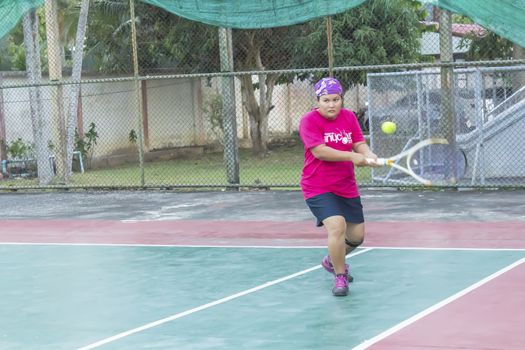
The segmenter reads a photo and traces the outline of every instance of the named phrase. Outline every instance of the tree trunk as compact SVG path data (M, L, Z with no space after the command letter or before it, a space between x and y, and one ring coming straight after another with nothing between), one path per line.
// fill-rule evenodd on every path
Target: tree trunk
M456 123L454 102L454 78L453 67L447 67L443 66L441 69L441 117L440 124L443 135L448 141L453 151L447 151L446 159L453 159L456 146ZM452 39L452 15L450 11L441 9L439 23L440 45L440 61L444 63L454 62ZM454 185L457 183L457 170L455 161L451 161L446 164L445 175L448 181Z
M269 137L268 132L268 115L271 108L272 96L275 84L278 78L278 75L265 75L263 79L259 78L260 86L262 86L262 92L260 89L259 101L258 103L255 95L255 91L252 80L252 77L248 75L244 75L240 77L242 90L246 99L246 109L249 115L250 127L250 135L252 143L252 147L253 153L260 156L264 156L268 150Z
M259 119L258 127L259 139L259 150L258 154L263 155L267 153L268 136L267 119L267 112L266 79L266 74L259 74L258 78L259 86ZM258 55L257 60L257 65L259 69L264 70L264 67L260 59L260 55Z
M51 110L51 120L53 124L53 138L56 172L56 179L57 183L67 183L67 167L66 150L67 146L66 137L66 125L64 113L64 98L63 94L64 88L62 84L49 86L50 97L49 102ZM57 0L44 0L44 9L46 26L47 56L49 79L52 82L61 82L63 78L62 73L62 56L60 52L59 36L59 32L57 14Z
M82 0L77 28L75 48L73 56L72 80L79 83L70 86L68 115L67 122L67 134L66 138L67 142L67 153L66 157L68 166L67 173L70 177L72 173L72 162L73 158L75 130L77 127L77 117L80 86L83 57L83 50L86 31L90 0Z
M261 138L260 127L260 113L257 111L249 114L250 126L250 135L252 142L252 149L254 154L258 155L262 155L267 151L263 147Z
M48 147L50 132L48 132L48 124L44 117L43 112L40 87L34 86L29 87L30 108L33 136L36 152L38 176L40 185L47 185L52 179L54 174L49 162L50 153ZM40 50L38 38L38 19L35 10L29 10L23 19L24 44L26 52L26 68L29 84L37 84L41 82L41 77Z
M257 101L252 76L248 75L240 76L242 93L245 99L245 105L249 116L250 126L250 134L253 153L259 156L263 156L267 154L269 140L268 129L268 114L271 109L272 96L274 87L279 75L265 74L263 73L258 75L259 94L259 101ZM261 53L261 43L257 40L254 30L246 33L244 45L241 46L246 53L245 59L243 63L246 70L254 67L261 72L265 70L262 60Z

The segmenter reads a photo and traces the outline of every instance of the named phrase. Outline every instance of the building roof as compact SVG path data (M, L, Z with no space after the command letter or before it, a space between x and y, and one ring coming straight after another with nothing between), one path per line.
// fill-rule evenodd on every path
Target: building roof
M468 35L473 35L479 37L485 36L488 32L484 28L477 24L468 24L452 23L452 35L458 37L464 37ZM439 28L439 23L432 21L424 21L423 24L429 27L434 27L438 32Z

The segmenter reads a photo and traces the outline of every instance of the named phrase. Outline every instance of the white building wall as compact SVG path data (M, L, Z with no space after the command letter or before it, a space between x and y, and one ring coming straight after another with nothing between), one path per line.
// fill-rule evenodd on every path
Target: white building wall
M149 150L197 145L216 142L218 135L212 132L209 119L203 111L203 103L214 94L220 94L220 78L216 77L211 79L198 78L193 84L191 78L179 79L154 79L146 81L147 101L147 116L149 132ZM137 151L136 146L129 141L130 132L138 130L137 110L138 106L134 81L109 81L107 82L83 83L81 87L83 132L87 132L91 123L95 124L98 136L94 157L101 157ZM316 100L311 83L306 81L296 81L291 84L275 86L272 101L273 107L269 115L269 133L279 137L293 134L297 130L301 116L315 107ZM3 88L6 135L8 143L20 138L29 143L33 143L33 138L29 102L29 91L27 87L22 88ZM249 136L249 119L242 100L240 81L235 78L235 97L238 137L246 140ZM345 94L345 106L355 111L359 109L357 105L364 106L366 99L366 89L361 87L352 89ZM53 126L52 119L50 92L50 87L41 87L44 118ZM4 87L25 84L26 79L23 74L4 76ZM66 112L70 86L64 85L65 112Z

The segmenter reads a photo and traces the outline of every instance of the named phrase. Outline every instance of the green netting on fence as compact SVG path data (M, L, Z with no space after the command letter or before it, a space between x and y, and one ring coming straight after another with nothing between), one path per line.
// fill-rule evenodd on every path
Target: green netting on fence
M253 1L193 0L142 0L142 1L162 8L170 12L189 19L213 25L235 28L264 28L286 26L305 22L315 18L340 13L359 5L367 0L288 0L266 1L261 0Z
M304 22L314 18L342 12L361 4L365 0L289 0L267 1L247 1L243 2L214 0L141 0L145 2L163 8L168 11L189 19L209 24L227 27L240 28L259 28L285 26ZM525 0L500 0L496 1L478 0L419 0L423 3L429 3L451 11L455 13L466 15L477 23L502 36L525 47Z
M43 5L44 0L0 0L0 39L6 35L19 21L24 14L29 10Z
M284 26L300 23L319 17L336 14L345 11L361 4L367 0L306 0L242 1L204 0L141 0L141 1L161 8L188 19L213 25L236 28L264 28ZM495 33L525 47L525 0L500 0L496 1L478 0L418 0L423 3L429 3L454 12L465 15ZM9 32L16 24L27 10L43 5L43 0L0 0L0 39Z
M525 48L525 0L500 0L496 1L478 0L419 0L420 2L435 5L448 10L452 12L464 15L468 17L478 24L501 36L507 38Z

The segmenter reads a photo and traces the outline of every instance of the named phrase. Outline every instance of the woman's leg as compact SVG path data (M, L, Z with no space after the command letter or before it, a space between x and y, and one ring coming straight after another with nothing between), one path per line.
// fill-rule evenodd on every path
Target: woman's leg
M345 251L345 234L347 230L347 224L343 216L331 216L323 220L323 223L327 231L328 235L328 250L332 264L334 268L336 274L343 274L346 272L345 259L346 252Z
M365 227L364 223L355 224L348 222L346 224L345 240L346 254L348 254L356 248L363 243L365 235Z

